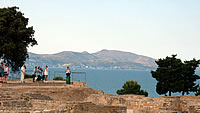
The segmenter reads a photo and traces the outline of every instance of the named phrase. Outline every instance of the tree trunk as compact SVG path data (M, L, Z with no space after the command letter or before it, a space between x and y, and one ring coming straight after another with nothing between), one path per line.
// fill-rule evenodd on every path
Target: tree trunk
M169 91L169 96L171 96L171 91Z
M183 97L185 92L183 90L182 95Z

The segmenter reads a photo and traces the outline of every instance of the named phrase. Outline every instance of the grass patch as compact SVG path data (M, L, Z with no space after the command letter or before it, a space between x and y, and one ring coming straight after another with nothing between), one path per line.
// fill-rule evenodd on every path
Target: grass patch
M33 78L31 74L26 74L25 77L25 79L29 78Z
M54 77L53 80L66 80L62 77Z

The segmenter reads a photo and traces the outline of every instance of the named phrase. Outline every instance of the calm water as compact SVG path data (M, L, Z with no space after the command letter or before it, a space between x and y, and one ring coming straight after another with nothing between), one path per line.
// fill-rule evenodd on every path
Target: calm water
M138 82L141 86L141 88L147 91L151 97L155 97L160 96L156 94L155 89L156 83L155 79L152 78L151 75L150 71L144 71L126 70L95 70L97 69L76 70L78 69L74 70L72 68L72 72L86 72L86 79L88 87L90 87L96 89L102 90L107 94L116 94L117 89L121 89L123 84L128 80L134 80ZM66 70L63 68L49 68L50 74L49 79L52 80L54 76L61 76L65 77L65 73L59 72ZM76 81L84 81L85 79L85 75L81 74L73 74L73 79Z
M116 94L116 92L117 90L122 88L123 84L128 80L132 80L136 81L141 85L141 89L146 90L148 93L150 97L156 97L161 96L156 93L156 80L153 78L152 77L150 71L129 70L102 70L90 69L82 70L78 69L74 70L72 68L72 72L86 72L86 79L88 87L90 87L96 89L102 90L107 94ZM49 79L52 80L54 76L60 76L65 77L64 68L49 68ZM83 74L73 74L73 80L78 81L84 81L85 79L85 75ZM181 94L175 93L177 94L171 94L175 96Z

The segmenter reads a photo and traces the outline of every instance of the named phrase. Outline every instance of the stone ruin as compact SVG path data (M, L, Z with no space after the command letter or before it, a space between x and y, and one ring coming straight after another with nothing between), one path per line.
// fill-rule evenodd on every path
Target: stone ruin
M0 84L0 112L7 113L67 113L200 113L200 96L186 96L166 97L159 97L155 98L136 95L118 95L104 94L103 91L97 90L92 89L87 87L85 83L79 82L73 83L73 85L67 85L62 82L56 82L52 81L47 83L27 83L23 84L12 82L5 84Z

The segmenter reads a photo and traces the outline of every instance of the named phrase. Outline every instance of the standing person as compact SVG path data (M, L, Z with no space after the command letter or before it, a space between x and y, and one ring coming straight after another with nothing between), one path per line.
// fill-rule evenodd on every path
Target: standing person
M66 75L66 84L70 84L70 79L71 71L69 67L67 67L66 71L65 69Z
M32 74L33 80L33 82L35 82L35 78L37 73L37 67L36 65Z
M48 81L48 66L46 64L44 71L44 79L42 80Z
M40 81L41 80L41 76L42 70L41 72L41 67L39 66L37 71L38 73L37 77L37 81Z
M4 77L5 83L7 83L9 72L9 68L7 64L5 64L4 69Z
M24 83L25 72L26 70L25 64L23 64L23 66L21 68L21 83Z
M40 78L41 76L40 80L44 80L44 73L42 68L40 66Z
M4 68L3 70L3 63L1 63L0 70L0 82L3 82Z

